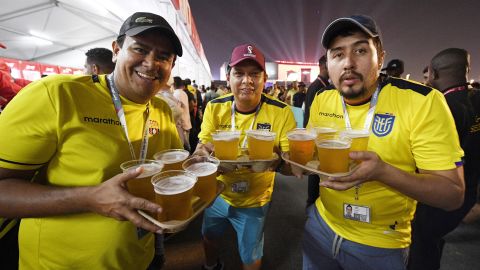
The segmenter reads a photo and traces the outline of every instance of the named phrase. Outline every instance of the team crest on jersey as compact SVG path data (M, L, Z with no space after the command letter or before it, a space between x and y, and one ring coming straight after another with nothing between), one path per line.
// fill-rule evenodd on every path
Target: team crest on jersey
M271 124L269 123L257 123L257 125L256 129L259 130L266 130L270 131L271 129Z
M395 117L394 115L386 114L375 114L373 122L372 129L373 133L378 137L383 137L387 135L392 131L394 123Z
M153 136L154 135L158 134L160 130L159 129L159 125L157 121L153 120L149 120L149 128L148 133Z

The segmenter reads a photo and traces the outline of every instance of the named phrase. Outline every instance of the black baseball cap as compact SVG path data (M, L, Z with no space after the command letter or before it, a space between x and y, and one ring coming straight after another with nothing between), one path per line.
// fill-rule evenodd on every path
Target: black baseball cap
M166 20L162 17L156 14L145 12L136 12L125 20L121 27L118 35L119 37L125 35L130 36L134 36L139 34L150 29L156 28L161 30L169 36L173 46L176 55L182 56L183 52L182 47L180 41L178 37L172 28Z
M339 18L330 23L325 30L322 36L322 45L327 49L332 40L337 36L339 32L349 27L353 26L358 28L364 32L369 36L373 38L376 37L380 37L380 31L375 22L371 17L364 15L351 15L353 16Z
M382 71L387 70L396 70L394 69L401 70L403 73L404 67L404 62L402 60L398 59L394 59L389 62L388 63L386 67L382 69Z

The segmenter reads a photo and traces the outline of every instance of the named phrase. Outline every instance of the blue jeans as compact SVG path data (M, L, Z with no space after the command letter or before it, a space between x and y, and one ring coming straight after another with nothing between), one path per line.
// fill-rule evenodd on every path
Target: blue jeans
M408 255L408 248L391 249L374 247L361 244L344 239L333 232L319 214L315 204L308 208L307 213L308 217L305 225L305 229L303 239L303 270L340 270L344 269L347 270L351 269L358 270L373 270L375 269L382 270L386 269L391 270L406 270L406 262Z

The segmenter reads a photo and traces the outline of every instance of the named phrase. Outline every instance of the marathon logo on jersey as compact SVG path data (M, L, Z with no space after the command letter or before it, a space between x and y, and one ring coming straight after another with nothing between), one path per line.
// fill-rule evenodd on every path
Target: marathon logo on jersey
M92 116L85 116L84 118L83 116L83 121L89 123L101 124L114 125L119 125L120 127L120 121L110 118L104 118Z
M265 130L270 131L271 129L271 124L269 123L257 123L257 125L256 129L259 130Z
M319 114L320 116L334 118L343 119L343 115L341 115L331 112L333 113L327 112L319 112Z
M394 123L395 117L394 115L388 114L375 114L373 122L372 129L373 133L378 137L383 137L387 135L392 131Z
M227 130L231 129L231 124L220 124L218 129L221 130ZM238 129L238 127L235 128Z
M159 134L160 130L159 127L159 123L157 121L153 120L149 120L149 131L148 129L149 134L153 136L154 135Z

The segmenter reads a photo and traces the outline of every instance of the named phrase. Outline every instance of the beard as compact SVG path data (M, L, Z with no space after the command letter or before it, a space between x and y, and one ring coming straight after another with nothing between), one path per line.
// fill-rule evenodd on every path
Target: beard
M363 84L360 90L356 90L351 86L345 86L348 87L345 91L340 86L339 91L340 95L347 99L353 100L359 98L363 96L367 93L367 89L365 87ZM343 81L347 78L352 77L354 77L358 79L362 82L364 82L363 76L356 72L352 71L348 73L343 75L339 78L339 85L341 86Z

